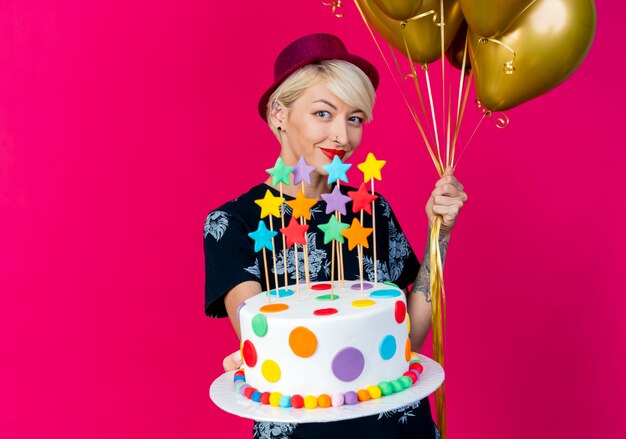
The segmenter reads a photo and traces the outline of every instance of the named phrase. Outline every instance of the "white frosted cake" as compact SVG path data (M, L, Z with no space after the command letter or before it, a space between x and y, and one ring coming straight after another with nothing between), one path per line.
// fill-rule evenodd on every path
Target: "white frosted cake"
M409 321L404 293L393 284L365 284L362 292L360 282L345 281L342 288L337 281L331 293L330 283L311 283L309 290L302 284L279 290L278 297L273 290L268 301L267 291L249 299L240 306L239 313L241 331L243 367L234 377L236 390L253 401L285 407L306 408L338 406L376 398L404 390L416 382L422 369L411 350L409 336Z

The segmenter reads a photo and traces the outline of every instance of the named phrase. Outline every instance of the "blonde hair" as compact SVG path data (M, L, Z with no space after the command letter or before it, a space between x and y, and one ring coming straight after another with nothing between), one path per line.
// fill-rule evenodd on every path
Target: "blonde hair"
M274 133L278 138L278 132L271 122L272 105L278 100L288 109L301 96L308 87L320 80L326 81L329 89L338 97L352 107L362 110L365 114L365 123L373 119L372 111L375 99L375 91L371 82L365 73L353 64L342 60L323 60L318 62L304 66L293 73L281 83L269 98L266 113L266 120Z

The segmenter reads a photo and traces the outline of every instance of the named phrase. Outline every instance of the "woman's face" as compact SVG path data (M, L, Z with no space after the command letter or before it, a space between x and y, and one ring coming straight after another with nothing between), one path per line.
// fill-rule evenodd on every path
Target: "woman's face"
M319 81L305 90L303 94L296 100L290 108L286 108L279 112L276 125L282 127L281 140L283 160L287 163L295 164L300 157L304 157L308 165L315 166L317 173L323 175L328 175L322 166L330 163L336 155L344 161L352 154L361 142L362 127L365 114L362 110L350 106L343 101L330 91L325 81Z

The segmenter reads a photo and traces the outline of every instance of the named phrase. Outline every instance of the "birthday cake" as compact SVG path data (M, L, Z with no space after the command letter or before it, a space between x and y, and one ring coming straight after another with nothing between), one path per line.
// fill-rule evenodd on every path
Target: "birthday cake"
M260 293L241 304L238 310L241 330L243 367L234 376L235 389L250 400L281 407L308 408L339 406L377 398L399 392L412 386L418 379L423 369L416 355L412 353L408 335L410 326L404 293L392 283L369 284L352 281L335 281L332 289L330 283L311 283L309 289L303 284L273 291Z

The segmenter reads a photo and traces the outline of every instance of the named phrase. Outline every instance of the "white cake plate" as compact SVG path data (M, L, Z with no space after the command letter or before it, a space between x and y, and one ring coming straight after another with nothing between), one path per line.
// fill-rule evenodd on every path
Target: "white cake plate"
M419 357L424 369L416 384L410 388L395 394L352 405L346 405L339 407L308 409L283 408L254 402L235 391L233 380L235 371L226 372L216 379L210 387L210 397L217 406L227 412L242 417L260 421L298 423L327 422L339 421L373 415L403 407L424 398L435 391L444 382L444 371L440 364L431 359L420 354Z

